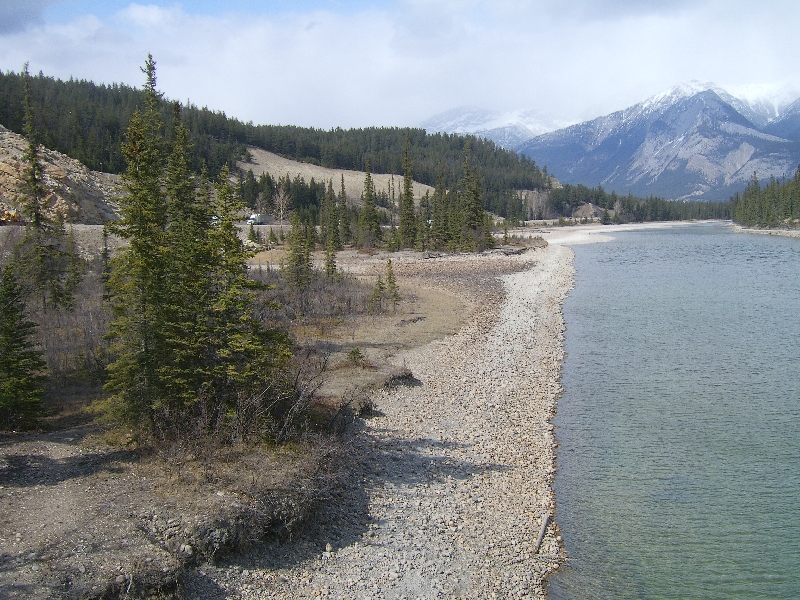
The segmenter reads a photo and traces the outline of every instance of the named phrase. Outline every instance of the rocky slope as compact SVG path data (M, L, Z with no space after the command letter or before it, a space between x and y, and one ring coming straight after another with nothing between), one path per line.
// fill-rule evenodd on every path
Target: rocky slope
M117 210L116 200L120 192L120 181L118 176L89 170L78 161L52 150L43 149L41 155L44 171L44 184L47 191L46 210L52 217L60 213L68 223L102 224L115 218ZM0 210L16 211L20 207L23 172L25 168L23 156L28 144L25 138L0 126Z
M593 120L540 136L518 147L519 151L548 166L549 171L563 182L594 186L601 185L618 193L632 192L639 196L657 195L672 199L724 200L743 188L755 171L760 179L793 174L800 159L800 139L797 135L797 111L787 107L777 116L772 117L759 106L753 106L710 84L695 83L679 86L624 110Z

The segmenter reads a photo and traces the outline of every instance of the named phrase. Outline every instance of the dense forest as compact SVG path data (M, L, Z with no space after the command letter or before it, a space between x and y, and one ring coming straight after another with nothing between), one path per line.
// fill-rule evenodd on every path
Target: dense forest
M521 211L512 191L519 189L544 189L550 180L530 159L498 147L493 142L472 136L441 134L428 135L423 129L395 128L336 129L328 130L292 126L254 125L229 117L223 113L190 105L181 107L180 118L190 135L189 166L197 174L205 164L210 176L216 176L225 164L233 171L237 161L246 157L246 145L254 145L291 159L329 167L364 171L369 161L373 173L401 173L404 149L407 139L415 180L433 186L439 181L450 188L460 179L464 148L468 145L482 185L484 208L502 216ZM124 85L100 85L81 80L63 81L39 74L30 78L30 93L36 128L44 145L81 161L92 169L121 174L126 167L121 149L126 126L137 107L143 108L144 91ZM17 133L23 133L23 74L0 72L0 124ZM159 115L167 132L171 132L174 118L171 101L160 102Z
M614 213L613 221L619 222L669 221L676 220L709 219L730 219L730 203L691 201L670 201L657 197L639 198L630 194L625 196L618 195L614 192L608 193L600 186L596 188L589 188L583 185L565 184L561 187L550 191L548 198L548 205L552 213L558 216L570 216L582 203L589 202Z
M800 165L793 179L776 180L773 176L763 188L755 174L742 194L736 194L731 200L731 218L737 223L748 226L772 228L779 227L797 228L800 217Z

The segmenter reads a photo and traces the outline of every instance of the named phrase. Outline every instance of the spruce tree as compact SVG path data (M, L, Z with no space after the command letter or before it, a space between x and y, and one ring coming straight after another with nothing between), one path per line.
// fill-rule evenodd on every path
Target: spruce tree
M375 286L367 301L368 311L371 314L382 311L382 304L386 288L381 275L378 275Z
M329 236L325 251L325 275L330 279L334 279L337 273L336 254L337 248L333 236Z
M112 260L110 283L114 319L110 326L114 361L109 365L106 390L112 394L110 402L114 409L113 415L120 421L141 425L152 431L154 405L167 393L159 376L162 365L169 362L165 346L165 294L170 273L165 262L167 202L162 190L163 150L163 124L159 115L160 96L156 89L155 63L149 54L143 71L146 75L144 111L135 110L127 130L123 150L128 166L122 178L124 194L119 203L119 220L109 226L110 231L129 242Z
M425 196L421 197L416 227L416 234L417 236L415 245L416 249L422 251L427 250L430 246L432 211L432 204L430 192L426 191Z
M11 267L25 298L37 296L43 309L57 307L71 308L74 300L74 293L82 274L82 268L74 244L70 242L64 229L63 215L57 224L46 214L44 204L46 193L44 185L44 169L40 157L38 135L35 128L29 88L29 77L26 64L24 72L23 100L24 106L24 127L28 144L23 157L24 166L22 192L23 197L22 214L26 221L25 231L22 240L14 246Z
M332 180L329 180L320 215L320 221L322 237L322 241L327 249L328 243L328 238L332 238L333 247L341 250L341 244L339 228L339 211L336 205L336 196L333 189Z
M206 351L209 357L207 364L208 376L204 382L203 398L206 402L205 412L213 414L218 418L235 415L241 408L239 401L242 397L264 396L266 389L277 390L278 370L284 367L290 353L284 334L263 328L253 315L253 296L255 283L247 277L247 260L250 256L239 237L238 228L235 223L243 204L230 181L227 165L221 171L215 188L216 198L214 210L219 222L210 233L212 251L211 296L209 306L209 341ZM270 398L264 398L264 403L269 404Z
M409 138L407 134L403 158L403 168L404 172L403 189L400 199L400 211L399 234L401 242L401 247L406 248L414 247L416 240L416 226L414 204L413 191L412 168L409 153Z
M448 220L449 214L447 198L447 192L445 188L442 174L439 172L431 203L432 220L431 233L430 232L431 239L430 244L433 248L440 249L447 247L449 240L449 225Z
M294 213L291 218L291 227L288 244L288 257L287 255L285 270L287 282L292 286L299 289L305 289L310 285L312 272L310 247L307 232L302 223L298 214Z
M352 243L352 233L350 223L350 219L347 206L347 198L344 181L344 177L342 173L341 177L340 190L337 200L338 208L339 230L341 246Z
M34 426L41 413L42 387L44 376L45 364L40 351L35 348L31 339L37 325L27 319L22 292L11 270L7 268L0 270L0 429L24 429Z
M370 248L375 246L381 239L381 228L375 204L375 189L370 170L370 163L368 159L366 166L366 172L362 202L362 208L359 215L359 241L360 245Z
M396 306L400 299L399 290L393 269L391 260L387 260L386 271L385 295L388 302L391 303L393 312L396 311Z

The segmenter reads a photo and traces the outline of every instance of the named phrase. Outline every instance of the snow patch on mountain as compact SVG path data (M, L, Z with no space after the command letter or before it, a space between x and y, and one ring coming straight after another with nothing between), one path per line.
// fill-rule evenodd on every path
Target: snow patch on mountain
M430 133L470 134L490 139L502 147L511 149L539 135L566 127L572 123L557 119L536 109L525 109L510 111L492 111L474 106L462 106L436 115L419 124Z
M735 97L711 82L690 81L676 86L630 107L596 119L539 136L516 148L540 164L547 165L550 172L562 181L593 186L601 184L607 189L644 195L654 194L670 198L704 198L723 199L744 186L755 171L760 177L781 176L792 172L800 157L800 101L792 101L792 95L770 96L751 94L747 100Z

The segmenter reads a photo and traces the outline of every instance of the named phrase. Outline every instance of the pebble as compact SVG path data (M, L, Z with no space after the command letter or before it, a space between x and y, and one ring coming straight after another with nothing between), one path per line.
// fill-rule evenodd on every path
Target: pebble
M532 554L544 513L552 518L555 502L551 485L555 472L555 439L551 423L560 389L564 326L561 305L573 282L572 251L564 246L552 246L517 256L460 256L424 261L426 270L441 269L441 285L470 290L481 303L458 335L396 356L422 385L384 389L374 395L378 414L364 422L365 429L352 448L364 466L358 477L368 497L369 525L341 518L338 552L329 541L324 552L282 568L278 584L275 571L265 566L253 567L247 584L236 571L224 586L230 594L245 600L330 596L336 598L491 598L524 597L545 598L543 579L560 565L564 557L556 527L550 524L537 556ZM396 274L411 275L417 266L393 259ZM495 278L487 264L509 273ZM459 273L448 280L448 268ZM346 534L355 523L358 534Z

